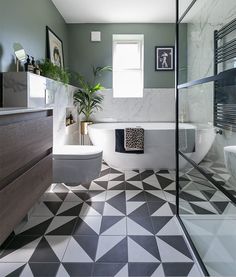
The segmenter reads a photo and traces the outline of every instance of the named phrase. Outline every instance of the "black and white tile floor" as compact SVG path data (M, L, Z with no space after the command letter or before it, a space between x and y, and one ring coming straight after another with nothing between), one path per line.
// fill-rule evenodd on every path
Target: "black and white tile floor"
M192 168L180 174L180 214L191 215L195 214L200 215L212 215L235 216L236 214L236 207L234 203L222 192L218 189L203 176L198 170ZM223 187L232 195L236 198L236 194L235 185L232 185L232 179L227 170L223 165L219 163L215 163L205 160L200 165L211 177Z
M0 256L0 276L56 276L60 277L73 276L115 276L119 277L134 276L190 276L197 277L201 275L180 230L175 217L175 189L174 174L167 171L155 172L151 170L139 171L122 171L111 168L104 163L101 176L90 184L77 186L72 191L58 183L52 190L45 193L31 215L29 221L16 231L15 235L2 246Z
M236 244L236 235L235 231L236 221L236 205L222 192L213 185L195 169L191 168L181 173L180 184L181 188L180 195L180 212L182 220L198 252L210 275L211 276L236 276L236 256L235 252ZM213 162L209 160L204 160L200 165L220 186L225 188L230 194L236 198L235 180L229 174L224 164L217 162Z

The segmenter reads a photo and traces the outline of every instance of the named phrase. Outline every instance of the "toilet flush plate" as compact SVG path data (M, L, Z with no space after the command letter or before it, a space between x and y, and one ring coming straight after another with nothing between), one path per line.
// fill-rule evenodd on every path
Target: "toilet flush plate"
M53 91L46 89L45 92L45 97L46 105L49 105L54 103L54 95Z

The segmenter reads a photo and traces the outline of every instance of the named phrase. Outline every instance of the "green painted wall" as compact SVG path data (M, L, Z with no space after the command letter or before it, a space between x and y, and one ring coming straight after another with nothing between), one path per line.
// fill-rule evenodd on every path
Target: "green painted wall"
M78 71L82 74L91 79L92 75L91 70L92 65L99 66L112 65L112 34L144 34L144 88L170 88L174 87L174 72L155 72L155 46L174 46L175 42L175 24L68 24L68 35L70 48L69 49L69 59L70 69L74 71ZM101 31L101 42L90 42L90 31ZM112 74L107 73L105 77L104 86L108 88L112 88Z
M51 0L0 0L0 70L2 72L15 70L14 62L13 43L18 42L22 44L26 51L28 53L38 59L45 58L46 52L46 24L63 40L64 46L65 63L68 65L68 61L67 26L64 20L54 5Z

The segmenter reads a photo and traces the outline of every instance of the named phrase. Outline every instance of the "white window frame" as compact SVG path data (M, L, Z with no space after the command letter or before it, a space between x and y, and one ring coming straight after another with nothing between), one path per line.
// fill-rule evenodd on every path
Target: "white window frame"
M116 98L142 98L143 96L144 84L144 35L142 34L114 34L113 37L113 97ZM117 44L138 44L139 48L140 60L140 67L132 67L124 69L117 69L115 64L114 64L116 49ZM137 94L137 91L135 92L130 89L127 91L122 93L119 88L114 87L114 77L117 72L125 72L127 71L140 72L141 80L139 80L140 82L140 90Z

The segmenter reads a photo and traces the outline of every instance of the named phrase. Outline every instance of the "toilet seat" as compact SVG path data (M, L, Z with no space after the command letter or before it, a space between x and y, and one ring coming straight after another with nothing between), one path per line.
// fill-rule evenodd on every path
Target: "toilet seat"
M53 149L53 157L54 159L73 160L81 160L94 159L99 157L102 155L102 151L99 147L88 145L60 145L62 146L58 146Z

